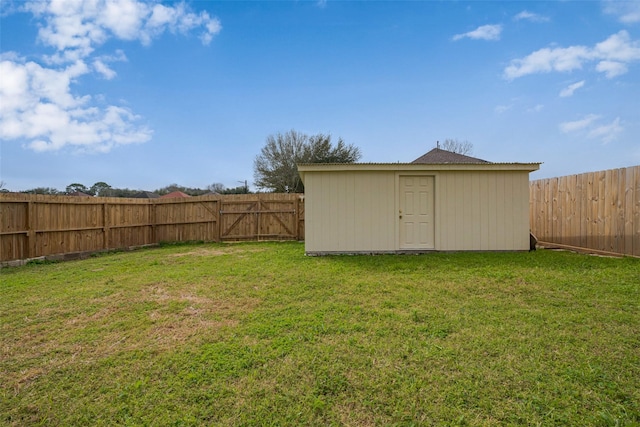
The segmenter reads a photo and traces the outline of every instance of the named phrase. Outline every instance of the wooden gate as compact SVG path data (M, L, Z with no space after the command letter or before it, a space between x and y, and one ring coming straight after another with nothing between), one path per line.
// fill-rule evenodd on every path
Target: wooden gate
M300 235L298 230L299 216L299 201L298 197L287 200L266 197L262 195L258 200L254 197L246 200L222 200L220 214L220 237L221 241L245 240L298 240Z

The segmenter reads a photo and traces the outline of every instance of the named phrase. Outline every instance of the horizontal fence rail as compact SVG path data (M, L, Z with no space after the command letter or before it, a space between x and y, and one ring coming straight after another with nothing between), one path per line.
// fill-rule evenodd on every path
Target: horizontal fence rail
M80 253L153 245L163 242L202 241L279 240L304 240L304 197L300 194L274 194L220 195L165 199L139 199L33 195L14 193L0 194L0 262L29 259L52 255Z
M530 182L530 216L531 230L540 242L610 253L634 256L640 256L640 166L632 167L538 180Z

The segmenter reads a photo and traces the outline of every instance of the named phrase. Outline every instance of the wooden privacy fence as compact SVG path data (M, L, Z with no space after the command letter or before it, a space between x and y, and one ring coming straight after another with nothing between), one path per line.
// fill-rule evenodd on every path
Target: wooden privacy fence
M640 256L640 166L587 173L533 181L530 184L530 218L531 230L540 242L634 256Z
M304 240L304 200L301 194L265 194L202 196L189 198L155 199L104 198L36 195L8 193L0 195L0 261L21 260L51 255L90 252L150 245L162 242L199 241L280 240Z

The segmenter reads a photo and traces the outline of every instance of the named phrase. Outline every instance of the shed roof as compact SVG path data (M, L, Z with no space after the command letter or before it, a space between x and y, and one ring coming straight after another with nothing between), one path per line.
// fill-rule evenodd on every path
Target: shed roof
M411 173L420 172L453 171L523 171L532 172L538 170L541 163L494 163L486 162L484 163L441 163L437 164L433 163L429 164L419 163L338 163L330 164L326 163L304 164L298 164L298 171L303 181L307 172L357 172L384 171L407 172Z
M488 161L445 150L439 148L435 148L413 161L412 163L427 164L445 164L452 163L456 164L463 163L490 163Z
M542 162L524 163L493 163L489 162L483 163L431 163L427 164L421 163L401 163L313 163L297 164L299 172L314 171L391 171L441 171L464 170L525 170L531 172L538 170Z

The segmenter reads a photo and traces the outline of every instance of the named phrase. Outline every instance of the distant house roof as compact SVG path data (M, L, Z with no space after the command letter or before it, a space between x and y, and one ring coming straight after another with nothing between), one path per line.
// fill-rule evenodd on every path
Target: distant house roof
M485 160L480 159L456 153L438 148L435 148L412 162L415 164L449 164L472 163L492 163Z
M68 196L83 197L94 197L91 195L80 191L76 191L76 192L69 193Z
M182 198L191 197L191 196L187 194L180 191L175 191L161 196L158 198Z
M142 198L153 199L161 197L157 194L152 192L144 191L143 191L131 196L134 198Z

